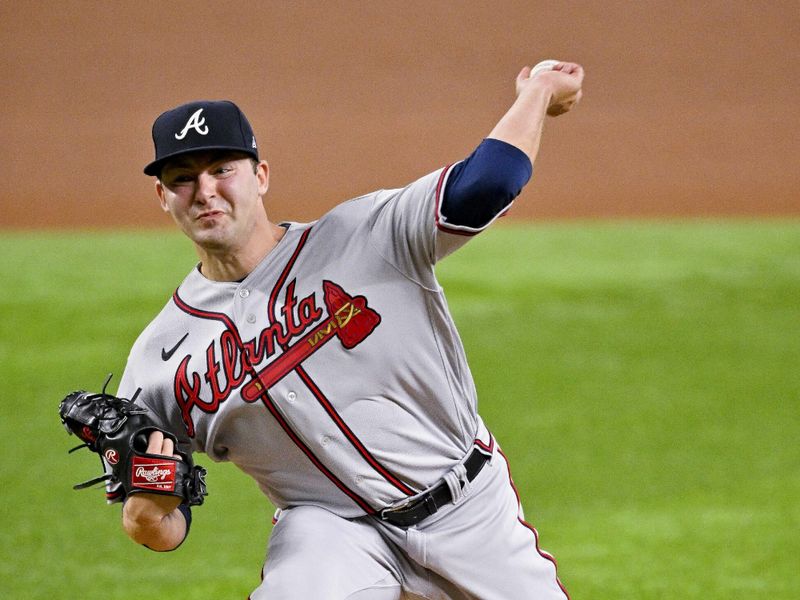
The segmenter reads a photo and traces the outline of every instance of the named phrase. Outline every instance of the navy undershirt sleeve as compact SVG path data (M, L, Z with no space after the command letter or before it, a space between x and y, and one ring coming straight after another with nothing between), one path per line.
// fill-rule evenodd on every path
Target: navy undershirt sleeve
M177 507L184 517L186 522L186 532L185 537L188 536L192 521L192 513L190 508L188 505L181 503Z
M510 144L496 139L485 138L468 158L453 167L447 181L441 205L441 212L446 224L481 229L489 223L511 203L529 180L532 174L532 164L527 155L521 150Z

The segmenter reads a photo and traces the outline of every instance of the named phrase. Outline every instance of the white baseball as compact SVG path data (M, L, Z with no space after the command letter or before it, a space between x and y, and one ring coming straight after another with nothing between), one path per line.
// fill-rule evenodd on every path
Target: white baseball
M529 77L533 77L542 72L552 70L554 66L562 61L552 59L548 59L540 62L533 67L529 76Z

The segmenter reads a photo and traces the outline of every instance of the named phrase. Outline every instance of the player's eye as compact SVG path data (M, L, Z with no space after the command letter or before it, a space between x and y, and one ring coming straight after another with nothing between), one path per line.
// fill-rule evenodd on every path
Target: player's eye
M162 180L164 185L169 188L173 188L184 187L191 184L195 178L188 174L172 174L168 175Z

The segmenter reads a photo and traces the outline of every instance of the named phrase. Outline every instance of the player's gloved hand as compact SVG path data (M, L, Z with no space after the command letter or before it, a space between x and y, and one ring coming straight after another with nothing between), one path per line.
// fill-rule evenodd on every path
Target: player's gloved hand
M572 109L580 100L582 96L582 86L584 75L583 69L578 63L560 62L550 70L538 73L534 77L530 77L531 67L524 67L517 77L516 82L516 89L518 97L530 90L537 90L543 87L547 89L550 94L550 99L546 113L551 116L557 116L565 113Z
M121 485L127 497L141 493L170 496L189 506L202 504L206 494L205 469L194 465L190 456L176 449L177 440L173 434L160 428L147 408L125 398L119 398L103 392L96 394L83 391L69 393L61 402L59 412L62 422L69 433L76 435L85 443L77 448L87 447L101 457L104 468L112 471L74 487L80 489L102 482Z

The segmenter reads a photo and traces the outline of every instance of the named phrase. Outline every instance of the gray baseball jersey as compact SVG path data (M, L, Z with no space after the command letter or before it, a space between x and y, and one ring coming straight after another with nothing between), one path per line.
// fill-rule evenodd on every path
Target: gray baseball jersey
M432 598L500 600L531 598L562 600L567 596L556 575L554 559L539 549L536 531L524 519L505 458L477 413L476 393L461 343L433 269L436 262L464 244L477 230L450 225L440 211L440 200L450 169L444 168L401 189L380 191L346 202L311 224L289 223L281 242L240 282L214 282L194 268L133 346L118 394L130 398L135 393L190 450L203 452L216 461L230 460L251 476L279 509L260 583L249 598L349 598L392 599ZM385 507L397 505L444 480L453 501L413 527L394 526L375 515ZM465 463L475 447L490 457L478 476L470 481Z
M478 230L450 225L439 211L440 198L449 170L445 167L401 189L380 191L343 203L312 224L289 223L281 241L242 282L211 282L195 267L133 346L118 394L129 398L141 387L138 400L151 408L193 451L203 452L216 461L231 461L254 478L276 506L318 505L346 518L372 513L429 487L466 455L475 442L491 445L491 439L476 411L476 392L461 343L432 266L465 243Z

